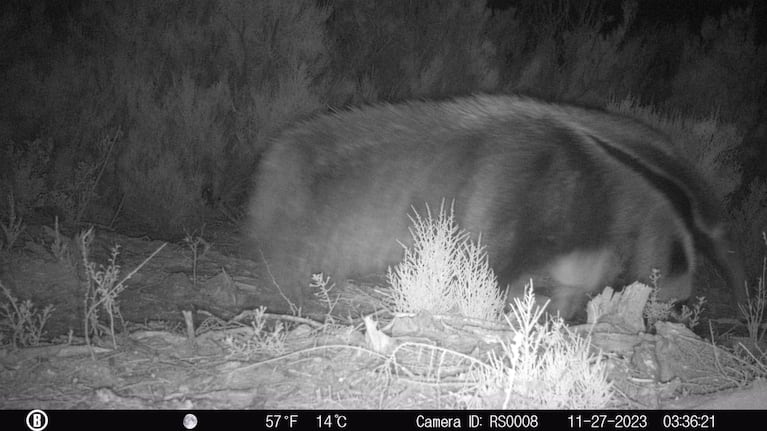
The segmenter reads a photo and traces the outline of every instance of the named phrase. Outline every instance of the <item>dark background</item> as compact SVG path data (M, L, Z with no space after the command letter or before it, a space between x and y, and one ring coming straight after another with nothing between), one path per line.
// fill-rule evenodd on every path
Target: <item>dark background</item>
M339 0L162 0L5 1L0 14L0 217L15 214L31 223L50 223L57 215L64 229L75 229L92 222L127 232L173 239L211 219L241 220L255 167L270 138L287 125L314 114L363 104L486 93L521 93L552 100L611 107L626 101L669 121L677 130L713 130L699 153L715 162L700 165L731 214L736 232L757 256L761 256L760 232L764 227L767 96L767 1L656 0L652 1L562 0L471 1Z

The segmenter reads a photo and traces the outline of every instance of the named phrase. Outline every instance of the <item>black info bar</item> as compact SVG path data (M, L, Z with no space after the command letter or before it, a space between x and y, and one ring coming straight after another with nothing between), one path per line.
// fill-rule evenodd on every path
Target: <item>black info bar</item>
M749 410L703 411L667 411L645 410L605 411L498 411L476 410L448 411L442 410L243 410L57 410L34 409L30 410L0 410L0 430L53 430L90 429L179 430L246 429L261 430L357 430L382 427L396 431L415 430L618 430L659 430L732 429L742 423L766 423L767 411Z

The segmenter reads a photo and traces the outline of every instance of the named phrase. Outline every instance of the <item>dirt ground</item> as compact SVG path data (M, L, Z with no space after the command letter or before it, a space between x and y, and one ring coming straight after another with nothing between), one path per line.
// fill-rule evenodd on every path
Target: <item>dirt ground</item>
M125 282L126 288L117 298L122 319L117 319L115 340L105 331L87 348L83 335L85 292L81 251L76 241L68 240L68 256L53 257L49 232L29 228L18 247L0 259L0 280L15 298L32 300L39 310L49 303L55 307L40 345L13 349L6 330L0 350L0 409L446 409L474 406L498 408L491 400L475 400L460 361L448 364L447 356L424 355L426 347L405 360L396 361L371 346L370 331L362 321L365 315L397 343L415 342L481 358L494 348L490 338L509 331L500 324L482 324L452 316L394 316L386 310L384 282L373 279L334 288L331 293L332 308L320 298L305 303L298 318L264 275L265 271L252 256L243 256L240 235L227 227L206 230L204 243L198 243L197 258L186 242L169 243ZM757 379L758 373L741 367L725 350L719 349L680 326L668 326L654 334L599 334L594 338L609 358L609 370L616 394L612 409L767 409L767 382ZM143 238L128 237L97 229L90 251L90 261L107 266L113 245L119 244L120 279L131 272L164 243ZM708 312L701 327L723 346L734 345L742 333L726 292L703 288ZM399 329L396 333L386 326L395 323Z

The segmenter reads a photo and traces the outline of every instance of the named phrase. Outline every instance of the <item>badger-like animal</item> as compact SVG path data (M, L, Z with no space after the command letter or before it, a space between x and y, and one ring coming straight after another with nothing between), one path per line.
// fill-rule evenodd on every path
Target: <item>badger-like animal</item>
M637 280L647 280L653 269L661 270L660 300L689 298L698 250L722 269L732 289L739 295L744 277L737 257L731 253L719 207L704 181L664 135L638 121L604 112L510 96L479 96L448 101L381 105L323 115L286 130L273 143L261 160L250 203L247 228L277 284L301 301L311 273L322 271L340 281L351 275L381 272L401 259L404 251L398 241L409 246L408 214L412 209L437 208L443 200L454 201L456 219L461 228L481 237L502 289L509 285L513 294L520 294L529 278L552 298L552 307L567 319L583 309L588 295L608 285L618 287Z

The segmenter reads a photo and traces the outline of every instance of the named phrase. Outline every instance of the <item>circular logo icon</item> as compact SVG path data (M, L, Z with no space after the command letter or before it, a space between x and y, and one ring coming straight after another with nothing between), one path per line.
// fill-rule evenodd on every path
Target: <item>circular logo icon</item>
M37 431L42 431L47 427L48 423L48 419L47 414L43 411L39 409L36 409L29 412L26 417L25 421L27 426L30 430Z

